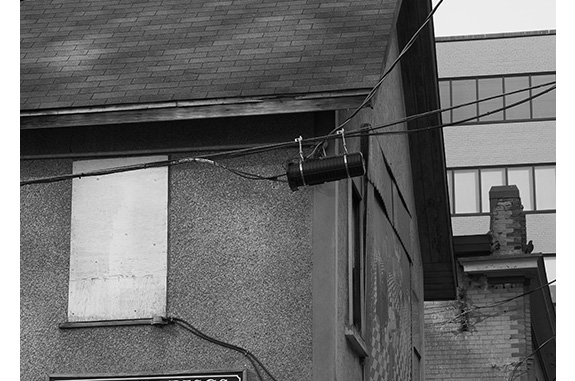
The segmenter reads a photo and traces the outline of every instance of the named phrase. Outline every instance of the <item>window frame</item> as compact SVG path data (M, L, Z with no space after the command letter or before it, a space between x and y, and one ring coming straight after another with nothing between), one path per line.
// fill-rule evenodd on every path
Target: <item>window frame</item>
M537 214L556 213L556 208L552 209L537 209L537 200L538 196L536 186L536 169L540 167L554 167L556 171L556 162L551 163L541 163L521 164L499 165L481 166L467 167L449 167L446 171L447 183L452 185L448 192L450 214L455 217L490 215L489 211L483 213L482 188L482 170L487 170L500 169L504 170L504 185L509 185L509 169L518 168L530 168L531 172L531 177L529 186L532 197L533 209L523 211L527 214ZM479 207L479 211L475 212L457 213L455 209L455 202L456 194L454 186L455 172L462 170L466 171L473 170L478 170L478 176L477 189L479 197L478 203Z
M365 308L365 280L366 276L364 235L365 229L365 191L364 176L357 178L348 179L348 287L348 324L356 329L359 334L363 337L365 332L366 319ZM359 275L359 279L353 277Z
M528 87L532 87L533 77L554 75L556 79L556 71L547 71L545 72L521 73L497 75L475 76L447 77L439 79L439 86L447 82L447 86L443 85L447 93L445 97L449 99L449 105L440 104L442 109L447 108L454 107L453 90L453 82L464 81L474 81L475 87L476 101L479 101L479 81L486 79L501 79L503 93L506 93L505 82L505 78L510 78L527 77ZM448 115L448 121L443 121L444 124L483 124L506 123L513 123L537 120L538 121L556 120L556 116L538 117L534 117L533 107L533 103L537 98L528 102L529 108L529 117L525 118L508 119L506 109L503 110L503 116L501 119L481 120L482 118L478 116L473 120L462 122L454 121L453 116L453 110L443 111L441 115ZM507 107L507 97L503 97L503 107ZM479 115L479 107L480 103L476 103L476 115ZM527 97L533 96L533 90L529 90Z

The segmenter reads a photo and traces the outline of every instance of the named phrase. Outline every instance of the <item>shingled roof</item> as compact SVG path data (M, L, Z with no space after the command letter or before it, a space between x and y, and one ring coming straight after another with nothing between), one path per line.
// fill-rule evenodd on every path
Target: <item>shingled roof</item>
M397 4L397 0L363 0L341 1L306 0L25 0L21 4L21 110L33 110L163 102L167 101L309 93L371 88L379 78Z

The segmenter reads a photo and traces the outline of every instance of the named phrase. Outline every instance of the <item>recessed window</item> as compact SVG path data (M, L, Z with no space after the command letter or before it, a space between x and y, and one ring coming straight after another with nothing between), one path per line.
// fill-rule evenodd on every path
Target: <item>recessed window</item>
M363 335L364 323L365 273L365 255L362 241L364 205L362 197L363 183L363 178L349 180L349 226L348 230L349 248L348 266L349 290L349 324L354 327L359 335Z

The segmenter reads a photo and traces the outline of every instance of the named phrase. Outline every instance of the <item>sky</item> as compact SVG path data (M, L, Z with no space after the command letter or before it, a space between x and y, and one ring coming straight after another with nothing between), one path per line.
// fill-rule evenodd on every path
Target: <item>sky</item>
M436 12L433 19L436 36L449 36L527 31L556 29L556 0L443 0ZM433 7L438 4L439 0L432 0Z

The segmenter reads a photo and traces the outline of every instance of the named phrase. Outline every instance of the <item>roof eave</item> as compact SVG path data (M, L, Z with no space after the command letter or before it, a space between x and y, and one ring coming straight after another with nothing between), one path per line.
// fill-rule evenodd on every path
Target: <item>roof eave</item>
M157 103L93 107L39 110L35 111L21 111L20 118L20 129L27 129L71 127L167 121L240 116L310 112L354 108L360 105L368 92L367 88L354 90L265 97L233 98L227 98L191 101L180 101Z

